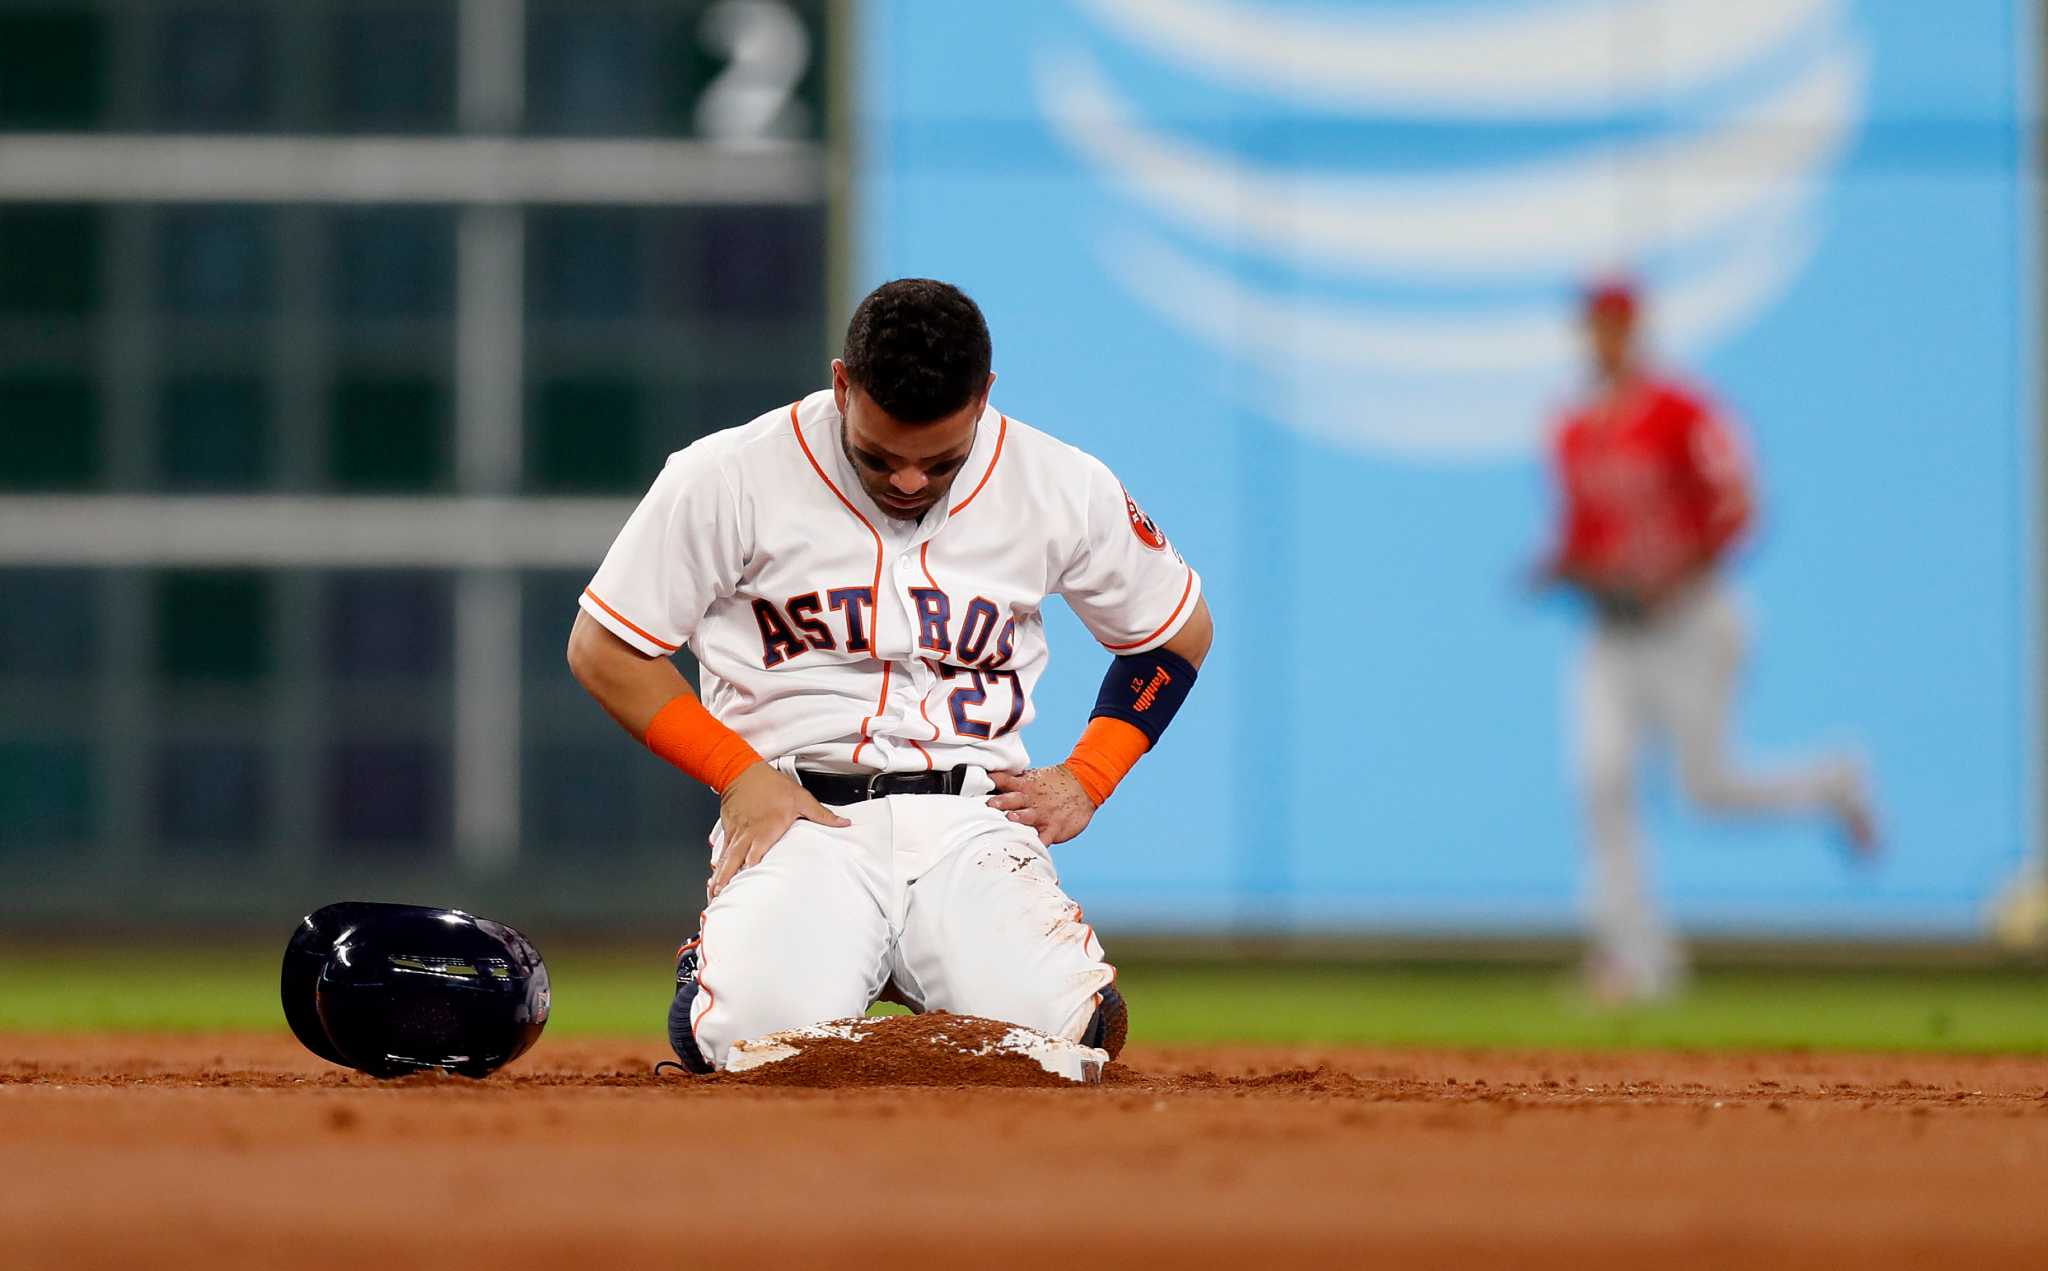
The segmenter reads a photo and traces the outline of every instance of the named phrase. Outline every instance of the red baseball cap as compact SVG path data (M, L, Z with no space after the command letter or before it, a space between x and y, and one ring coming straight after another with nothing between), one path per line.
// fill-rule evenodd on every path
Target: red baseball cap
M1626 319L1634 317L1638 310L1638 290L1633 282L1625 278L1610 278L1594 282L1587 287L1584 294L1584 311L1588 316L1609 315Z

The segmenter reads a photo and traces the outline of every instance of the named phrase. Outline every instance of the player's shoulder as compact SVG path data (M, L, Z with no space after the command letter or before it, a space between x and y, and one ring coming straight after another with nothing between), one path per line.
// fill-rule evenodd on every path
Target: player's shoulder
M782 464L794 450L791 441L793 415L800 417L816 415L818 398L830 403L831 395L828 389L791 403L786 402L765 411L748 422L706 433L668 456L668 464L716 470L735 478L742 478L754 467L762 463Z
M1594 406L1590 398L1580 397L1563 401L1553 407L1549 414L1551 422L1547 434L1550 445L1555 449L1563 450L1568 449L1591 428Z
M1027 422L1006 416L1006 435L997 475L1010 493L1011 506L1032 523L1058 536L1090 522L1089 511L1124 497L1122 481L1104 460L1087 450Z
M1047 479L1083 490L1090 481L1110 473L1107 464L1086 450L1027 422L1003 415L1005 457L1013 455L1020 468L1028 469L1037 486Z
M1005 437L999 463L1007 468L1005 487L1014 493L1010 520L1052 547L1071 555L1106 535L1115 536L1126 526L1141 542L1157 551L1170 551L1170 544L1158 525L1145 514L1124 483L1108 463L1091 452L1035 426L1004 416Z

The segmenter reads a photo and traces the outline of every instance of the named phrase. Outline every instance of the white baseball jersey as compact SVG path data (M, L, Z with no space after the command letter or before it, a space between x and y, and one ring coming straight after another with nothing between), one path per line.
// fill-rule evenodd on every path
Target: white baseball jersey
M1121 654L1151 650L1173 637L1196 608L1201 580L1100 460L989 408L980 419L971 451L947 497L915 523L891 518L868 497L845 455L834 394L825 390L674 453L619 535L579 602L585 612L642 653L666 656L687 644L700 663L700 693L711 712L771 761L784 757L814 768L919 771L962 765L1010 771L1029 765L1019 731L1033 719L1032 693L1049 660L1041 609L1048 595L1061 595L1105 648Z

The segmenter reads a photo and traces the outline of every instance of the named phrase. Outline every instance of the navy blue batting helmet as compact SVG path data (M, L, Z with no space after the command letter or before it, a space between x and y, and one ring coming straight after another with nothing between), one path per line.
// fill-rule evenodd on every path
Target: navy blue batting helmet
M284 952L280 996L287 1020L299 1041L325 1060L384 1078L435 1068L481 1078L528 1050L540 1036L549 1013L551 988L541 955L524 935L509 926L457 910L370 902L342 902L321 908L303 919Z

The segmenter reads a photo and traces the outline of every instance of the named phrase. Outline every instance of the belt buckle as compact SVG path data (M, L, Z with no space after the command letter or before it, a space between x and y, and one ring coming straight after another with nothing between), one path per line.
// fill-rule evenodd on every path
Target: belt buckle
M884 771L877 771L868 778L865 785L864 801L871 801L881 796L878 792L879 785L888 774Z

